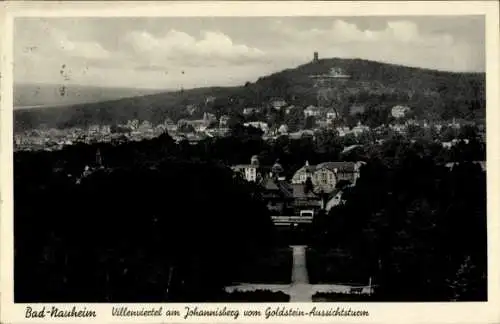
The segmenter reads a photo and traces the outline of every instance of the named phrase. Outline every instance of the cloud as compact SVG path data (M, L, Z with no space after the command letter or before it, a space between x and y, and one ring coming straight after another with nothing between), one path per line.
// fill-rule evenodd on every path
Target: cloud
M292 25L277 21L270 27L273 31L282 35L287 41L282 47L291 49L287 51L298 57L310 57L313 50L319 51L321 57L336 57L359 58L427 68L457 71L470 71L477 70L480 59L471 57L471 53L475 52L477 57L483 51L462 40L457 39L447 32L422 32L417 24L411 21L403 20L388 20L384 28L374 29L361 29L354 23L341 19L334 19L330 25L322 28L297 29ZM299 41L302 45L303 51L290 51ZM277 51L275 55L281 55Z
M413 22L402 20L388 21L385 29L375 30L368 29L364 30L360 29L357 25L340 19L335 19L329 28L321 29L314 28L307 30L296 30L290 26L286 26L281 22L277 22L274 26L273 30L278 31L292 39L311 42L316 42L321 39L328 44L361 43L377 43L381 45L387 44L422 45L432 46L441 45L452 45L454 41L453 37L447 33L425 35L420 32L417 24Z
M45 20L38 20L30 22L33 26L30 28L16 30L19 34L15 42L15 53L26 57L26 55L38 55L52 57L60 57L61 59L74 57L79 59L98 60L108 59L113 55L99 43L91 40L85 41L70 39L67 32L61 29L56 28L52 26ZM27 34L27 30L33 33L31 35Z
M59 45L62 52L70 56L74 57L78 57L86 59L93 60L107 59L111 57L111 53L103 48L99 43L95 42L79 42L71 41L67 39L62 39Z
M175 23L170 19L158 19L148 18L148 23L118 19L51 19L30 18L16 19L14 33L14 73L17 82L27 82L92 84L168 88L231 84L255 80L261 76L309 62L314 51L319 51L320 57L336 57L359 58L405 65L456 71L484 71L484 44L474 36L482 31L467 25L466 29L479 30L470 37L463 37L464 32L442 24L442 20L436 20L434 27L418 19L389 17L376 25L359 23L349 17L341 18L305 19L283 17L279 19L270 18L261 20L238 18L232 22L223 19L207 23L199 19L182 19ZM242 24L234 28L235 23Z
M236 44L226 35L220 32L206 31L201 32L202 37L199 40L187 33L172 29L161 37L156 37L145 31L134 31L130 32L124 37L124 41L136 55L147 58L151 65L161 65L161 63L180 61L190 65L207 64L207 60L219 63L235 64L243 62L249 63L261 60L265 57L265 53L259 49L241 44Z
M217 31L203 31L198 39L184 32L172 29L161 37L156 36L146 31L131 30L116 39L117 45L114 49L107 49L94 37L76 37L76 26L66 31L51 21L38 19L30 21L22 26L18 23L16 30L14 73L17 82L36 82L88 84L105 84L109 86L123 86L131 83L140 87L187 87L200 85L221 84L228 82L242 82L250 75L254 75L262 67L257 66L265 56L264 52L256 48L234 42L229 36ZM230 65L232 69L220 74L220 67ZM206 71L206 75L200 75L198 71ZM242 72L240 77L235 71Z

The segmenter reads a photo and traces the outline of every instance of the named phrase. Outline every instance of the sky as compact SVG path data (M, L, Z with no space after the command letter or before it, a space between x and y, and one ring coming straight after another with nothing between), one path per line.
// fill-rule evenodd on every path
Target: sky
M320 58L357 58L448 71L485 72L485 29L484 18L480 16L392 16L388 17L142 17L16 18L14 25L14 83L64 84L157 89L172 89L237 85L255 81L260 77L312 61L313 51L318 51Z

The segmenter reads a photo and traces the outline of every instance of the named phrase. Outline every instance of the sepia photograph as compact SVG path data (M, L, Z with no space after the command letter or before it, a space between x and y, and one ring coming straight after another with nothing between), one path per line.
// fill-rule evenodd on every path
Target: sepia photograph
M487 179L486 142L486 21L484 15L277 16L115 17L17 17L13 19L13 132L13 303L191 303L488 302L488 287ZM113 307L113 315L127 310Z

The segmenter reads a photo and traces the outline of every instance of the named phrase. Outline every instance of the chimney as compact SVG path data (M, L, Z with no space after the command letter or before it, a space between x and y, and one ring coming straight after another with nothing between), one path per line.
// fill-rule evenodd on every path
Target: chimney
M319 56L318 52L314 52L313 64L314 63L318 63L319 61Z

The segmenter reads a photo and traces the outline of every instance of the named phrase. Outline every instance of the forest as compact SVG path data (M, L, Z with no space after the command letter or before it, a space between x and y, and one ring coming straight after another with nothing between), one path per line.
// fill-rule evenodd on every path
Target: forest
M209 162L197 162L169 155L163 150L164 157L153 164L141 163L130 157L112 168L98 169L76 184L74 173L70 176L70 169L55 171L52 153L16 153L14 189L15 211L15 302L112 302L209 301L219 298L222 287L236 280L241 267L273 246L273 227L265 206L254 193L254 188L234 177L230 170ZM149 143L141 143L138 147L145 147ZM78 159L77 153L68 159Z
M312 278L320 282L331 282L335 279L367 284L370 276L377 292L371 300L386 301L487 301L486 174L479 165L469 162L464 162L454 167L451 171L427 157L420 157L410 152L404 152L388 164L376 159L361 168L361 176L356 186L347 190L342 196L346 203L330 210L329 214L315 219L314 229L311 234L313 242L310 246L312 252L308 261Z
M228 166L239 163L248 163L251 155L258 155L262 164L270 165L279 159L288 177L307 160L312 164L340 159L367 161L357 185L344 193L345 203L314 222L312 247L324 255L337 248L346 251L353 259L351 272L364 278L372 275L384 300L484 300L486 295L486 173L472 161L485 161L485 146L476 139L448 150L424 135L414 141L391 133L383 144L375 145L369 136L358 139L341 138L327 133L295 140L280 136L276 142L265 142L250 128L236 127L231 137L205 140L195 145L184 142L176 144L167 133L155 139L116 145L99 143L90 145L80 144L52 152L14 152L14 194L15 302L108 302L213 301L228 299L222 292L223 287L234 282L261 279L266 276L256 270L253 276L241 271L284 243L279 242L259 187L234 176ZM283 265L276 264L268 278L279 281L289 276L289 259L284 258ZM340 152L348 140L369 144L347 155ZM461 162L450 171L444 165L448 162ZM330 279L327 271L317 276L318 281ZM84 176L85 165L91 167Z

